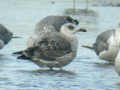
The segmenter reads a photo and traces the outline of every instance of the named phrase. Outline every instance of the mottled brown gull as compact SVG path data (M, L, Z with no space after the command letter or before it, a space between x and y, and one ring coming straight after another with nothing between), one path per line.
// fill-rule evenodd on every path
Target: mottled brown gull
M80 31L85 32L85 30L82 30L78 29L76 25L71 23L67 23L67 24L62 25L60 31L61 32L51 32L43 33L45 34L41 37L40 38L37 42L37 43L33 44L35 45L31 47L29 47L21 53L22 55L18 57L19 59L23 58L21 59L25 58L33 62L39 66L40 67L49 67L51 69L54 67L60 68L70 63L76 56L77 51L78 41L75 35L74 36L75 32L76 32ZM50 28L48 29L51 29L55 31L55 28L50 25Z

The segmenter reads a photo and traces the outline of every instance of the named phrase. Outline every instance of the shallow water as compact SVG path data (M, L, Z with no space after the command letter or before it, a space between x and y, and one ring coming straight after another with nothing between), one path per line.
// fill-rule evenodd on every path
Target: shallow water
M84 27L88 29L88 33L78 33L77 35L79 39L79 45L78 52L77 56L73 62L67 66L63 68L65 70L61 71L51 71L37 67L35 64L26 60L17 60L15 56L11 55L12 52L20 50L26 48L26 42L28 38L32 33L34 29L36 23L44 17L50 15L64 15L64 10L68 8L71 8L72 2L67 1L69 0L64 0L65 2L60 1L62 0L56 0L55 4L51 4L49 0L40 1L40 0L37 1L33 0L3 0L0 4L0 12L1 10L0 19L0 23L4 24L7 28L8 28L16 35L23 37L24 38L17 39L13 39L5 48L1 50L0 55L1 53L0 60L1 58L0 65L0 90L54 90L119 90L120 88L120 78L115 71L113 66L109 64L107 64L103 61L99 59L93 51L80 47L82 44L86 44L90 45L95 41L96 37L99 33L104 31L107 29L114 28L118 25L120 17L119 12L120 8L118 7L90 7L90 10L93 10L98 13L98 17L86 16L78 15L72 16L79 19L80 21L80 27ZM83 1L80 1L77 5L78 8L84 8L85 5Z

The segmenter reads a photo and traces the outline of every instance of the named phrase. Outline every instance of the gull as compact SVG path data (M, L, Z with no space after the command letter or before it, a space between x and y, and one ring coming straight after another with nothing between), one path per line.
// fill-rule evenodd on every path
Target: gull
M7 44L8 44L11 39L14 38L13 35L13 33L9 31L6 27L1 24L0 25L0 49L1 49Z
M33 62L34 63L40 67L47 67L51 69L49 70L53 70L54 66L56 68L62 68L62 67L67 65L73 61L76 56L77 52L78 41L76 35L75 37L75 33L79 31L86 32L86 30L80 29L78 29L76 25L72 23L67 23L63 25L62 25L59 31L60 32L56 32L56 28L54 26L48 25L49 28L45 28L51 30L50 32L43 33L43 35L41 37L37 38L37 43L33 44L33 46L29 47L21 52L21 51L13 54L18 54L18 53L22 55L18 56L18 59L26 59Z
M103 32L97 36L95 43L91 46L83 45L81 46L84 47L94 50L95 52L99 57L100 58L106 61L113 63L114 62L117 55L120 47L119 48L120 44L120 27L116 27L118 28L108 30Z

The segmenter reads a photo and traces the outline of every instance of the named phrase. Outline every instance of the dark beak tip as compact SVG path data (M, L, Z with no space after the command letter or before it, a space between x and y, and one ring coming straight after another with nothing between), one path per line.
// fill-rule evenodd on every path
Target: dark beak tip
M87 32L87 30L83 28L81 28L77 31L82 32Z

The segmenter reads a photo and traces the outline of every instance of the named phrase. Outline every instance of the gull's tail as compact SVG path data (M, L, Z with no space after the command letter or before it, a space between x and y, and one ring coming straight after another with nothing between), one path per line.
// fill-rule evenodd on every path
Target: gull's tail
M86 48L93 50L94 50L94 47L93 46L85 45L80 46Z
M13 52L13 54L23 54L24 50L19 51Z
M26 55L25 50L20 50L22 51L13 52L13 56L14 55L18 54L20 56L17 56L17 59L31 59L25 55L25 53Z

